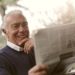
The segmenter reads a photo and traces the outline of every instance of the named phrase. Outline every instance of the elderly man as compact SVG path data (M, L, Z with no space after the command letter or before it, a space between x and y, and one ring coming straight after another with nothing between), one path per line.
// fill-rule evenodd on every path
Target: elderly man
M34 56L33 45L31 39L29 37L28 23L26 19L23 15L21 11L19 10L16 10L12 11L4 16L3 23L1 28L5 35L7 41L7 45L3 48L0 50L1 51L0 54L0 75L46 75L46 71L47 67L44 65L35 65L35 60Z

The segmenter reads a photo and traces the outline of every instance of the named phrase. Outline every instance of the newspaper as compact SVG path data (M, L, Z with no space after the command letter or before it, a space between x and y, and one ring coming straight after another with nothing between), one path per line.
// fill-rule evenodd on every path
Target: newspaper
M70 24L66 25L60 25L59 27L59 25L52 27L43 29L39 29L36 33L34 33L36 30L33 32L32 38L34 43L34 47L36 62L36 64L41 64L42 63L50 65L54 65L54 64L59 62L60 60L60 55L67 53L72 52L75 50L75 24Z

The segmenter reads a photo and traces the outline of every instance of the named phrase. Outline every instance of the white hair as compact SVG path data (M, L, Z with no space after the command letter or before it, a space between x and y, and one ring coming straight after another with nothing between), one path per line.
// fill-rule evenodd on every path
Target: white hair
M7 25L7 19L9 16L16 15L22 15L23 17L23 14L21 10L12 10L14 11L10 11L7 15L6 13L3 19L3 21L1 27L2 32L3 30L3 28L4 30Z

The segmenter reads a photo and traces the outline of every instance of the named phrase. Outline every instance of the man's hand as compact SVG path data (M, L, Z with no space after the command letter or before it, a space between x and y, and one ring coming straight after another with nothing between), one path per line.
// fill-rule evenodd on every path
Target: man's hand
M45 65L37 65L35 66L29 70L28 75L47 75L47 73L48 67Z
M28 38L27 38L23 40L19 43L19 47L20 45L23 49L24 47L24 52L28 54L34 46L33 47L32 39Z

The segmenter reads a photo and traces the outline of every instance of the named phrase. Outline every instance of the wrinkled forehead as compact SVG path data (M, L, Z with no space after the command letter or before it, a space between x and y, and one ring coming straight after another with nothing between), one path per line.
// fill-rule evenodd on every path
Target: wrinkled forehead
M27 22L26 18L20 13L11 13L13 14L9 14L5 16L4 21L7 22L5 23L9 25L10 24L18 22Z

